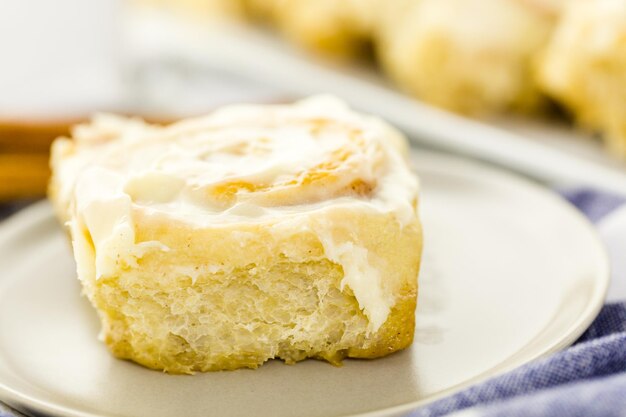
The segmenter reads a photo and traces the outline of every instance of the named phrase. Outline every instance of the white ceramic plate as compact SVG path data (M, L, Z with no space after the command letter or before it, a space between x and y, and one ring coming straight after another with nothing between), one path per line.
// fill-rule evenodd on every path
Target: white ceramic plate
M420 284L415 344L406 351L373 361L347 360L340 369L318 361L306 361L291 367L275 360L258 369L185 376L171 376L112 358L97 339L98 323L94 312L80 293L68 242L47 204L38 204L7 221L0 230L0 398L12 405L60 416L265 416L303 416L394 415L570 344L582 333L601 307L608 282L607 257L591 226L575 210L548 191L525 180L469 161L424 152L414 158L423 183L422 205L426 250Z

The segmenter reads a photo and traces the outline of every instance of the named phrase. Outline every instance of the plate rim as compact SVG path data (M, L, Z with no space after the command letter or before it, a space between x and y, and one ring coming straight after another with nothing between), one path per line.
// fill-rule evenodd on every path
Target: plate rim
M609 256L596 228L576 207L549 188L523 176L483 162L441 152L411 147L411 167L415 169L417 159L436 159L483 173L495 173L500 177L516 183L550 199L562 209L567 211L588 234L590 240L598 250L598 267L603 270L594 278L594 290L590 296L582 313L570 325L566 333L527 357L502 366L497 365L468 380L447 388L427 398L385 408L354 414L343 414L342 417L373 417L396 416L435 401L493 377L498 376L538 359L568 347L580 337L598 315L606 299L611 277ZM34 397L11 388L0 379L0 399L10 406L21 412L25 409L61 417L115 417L95 412L78 410ZM0 247L16 236L41 222L47 222L54 216L51 204L46 200L41 200L28 206L0 222Z
M340 417L383 417L408 412L426 404L431 403L494 377L504 374L527 364L531 362L562 350L570 346L583 334L596 318L600 312L606 299L611 279L611 270L608 252L596 228L584 214L570 202L545 185L537 182L519 173L512 172L484 161L473 160L463 156L446 154L439 151L427 150L412 147L410 153L411 167L415 171L416 159L416 151L425 155L418 158L441 159L454 164L485 172L495 172L508 181L513 181L541 194L571 214L572 218L576 218L580 226L584 226L599 251L603 273L596 278L597 289L590 298L582 314L571 324L568 332L558 340L552 342L528 357L502 367L494 367L468 380L443 390L425 399L382 409L359 414L345 415Z

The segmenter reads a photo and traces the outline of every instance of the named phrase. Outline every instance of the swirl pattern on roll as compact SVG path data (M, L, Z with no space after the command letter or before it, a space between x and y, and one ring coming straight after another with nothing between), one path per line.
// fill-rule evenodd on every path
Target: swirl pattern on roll
M201 214L204 221L217 215L221 220L264 217L272 214L316 208L329 201L368 204L370 208L406 212L415 208L401 206L417 198L417 183L401 159L406 146L401 135L376 118L362 116L352 112L340 101L327 97L317 97L300 102L294 106L235 106L225 108L206 117L188 120L165 127L152 126L136 120L104 115L75 129L73 141L58 141L54 151L71 159L74 153L76 160L57 169L58 175L67 177L60 183L68 185L65 190L60 190L61 200L83 199L86 190L98 185L101 198L127 195L135 206L150 208L173 215L190 215L190 219ZM109 185L93 184L96 177L101 182L105 176Z

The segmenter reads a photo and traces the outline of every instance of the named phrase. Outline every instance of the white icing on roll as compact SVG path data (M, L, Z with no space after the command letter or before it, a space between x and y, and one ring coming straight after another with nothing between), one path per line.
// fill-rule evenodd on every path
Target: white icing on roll
M54 172L60 187L57 199L64 206L74 210L75 228L84 227L90 234L96 250L96 277L106 276L113 268L116 254L142 251L134 241L131 210L151 210L200 227L293 218L302 213L339 207L393 214L402 226L413 220L419 184L404 160L407 145L401 135L380 120L356 114L339 101L329 97L316 97L291 105L226 107L208 116L184 121L167 127L155 127L142 122L108 115L97 116L91 124L79 126L74 132L74 142L58 140L53 147ZM379 274L368 262L366 249L321 239L329 259L343 265L345 277L342 284L351 287L373 330L384 323L394 300L383 291ZM160 243L142 242L142 246Z

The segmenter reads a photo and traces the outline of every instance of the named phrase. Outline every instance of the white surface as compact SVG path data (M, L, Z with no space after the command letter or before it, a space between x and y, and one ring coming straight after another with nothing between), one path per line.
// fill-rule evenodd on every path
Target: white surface
M558 135L548 144L540 139L546 134L551 135L551 129L540 129L539 134L533 134L517 121L506 121L490 124L458 116L427 105L402 94L388 84L379 74L360 68L349 68L325 63L289 46L264 32L236 25L223 25L213 24L195 25L190 21L178 21L167 15L140 10L130 14L125 34L132 55L139 62L173 61L211 70L240 75L298 95L326 92L338 95L356 109L379 115L403 130L419 143L483 159L536 178L563 186L585 185L626 195L626 164L618 163L606 155L598 157L597 146L591 142L582 146L583 152L570 152L569 140L580 136L571 130L569 135Z
M410 349L386 358L370 361L347 360L342 368L310 360L291 367L274 361L255 371L246 370L189 376L171 376L112 358L97 338L98 322L88 302L81 297L66 236L56 224L47 205L39 205L21 213L0 228L0 377L0 397L12 404L22 404L60 416L196 416L217 415L242 416L336 416L370 412L370 416L397 415L420 402L428 401L477 380L506 370L569 344L585 329L601 307L608 282L607 258L591 226L572 208L549 192L524 180L473 163L434 154L422 153L414 158L423 183L422 209L425 232L425 250L417 314L416 341Z
M0 5L0 50L2 55L0 69L0 117L30 117L69 116L117 106L123 98L118 51L120 44L118 25L121 0L1 0Z

